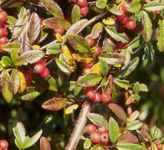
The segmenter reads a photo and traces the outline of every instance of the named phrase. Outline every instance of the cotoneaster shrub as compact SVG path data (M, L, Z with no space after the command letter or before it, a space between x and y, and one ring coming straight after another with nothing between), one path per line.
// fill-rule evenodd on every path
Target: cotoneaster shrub
M160 102L157 104L152 101L148 102L147 99L159 99L156 95L156 91L153 85L158 83L159 90L161 98L163 90L161 82L164 78L161 59L164 48L164 0L133 0L129 1L119 0L115 1L103 0L44 0L32 1L1 0L0 21L0 101L1 108L0 131L1 138L0 143L0 150L12 150L17 149L22 150L27 149L54 150L80 150L84 149L93 150L160 150L164 149L162 131L155 125L155 120L160 120L160 115L162 115L163 109L158 109L162 106ZM161 76L152 72L155 68L158 73L161 69ZM159 64L157 69L155 64ZM27 129L28 134L26 133L25 126ZM156 113L150 112L150 109Z

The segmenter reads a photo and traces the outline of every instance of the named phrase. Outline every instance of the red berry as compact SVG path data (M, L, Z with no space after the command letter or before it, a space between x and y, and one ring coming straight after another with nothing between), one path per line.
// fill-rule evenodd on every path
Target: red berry
M81 7L80 10L80 14L83 16L87 16L89 11L89 10L88 6L84 6L86 7Z
M100 127L99 129L98 127L98 132L101 133L107 132L107 129L104 127Z
M89 134L93 134L92 133L96 132L97 129L95 125L93 124L88 124L85 128L85 132Z
M40 74L41 77L45 78L49 76L49 69L48 68L44 68L44 69Z
M3 36L7 37L8 35L8 31L4 28L0 28L0 37L5 37Z
M7 19L7 15L6 12L2 11L0 13L0 24L2 24L6 23Z
M120 7L120 12L121 10L122 14L126 14L128 11L129 5L125 2L123 3L122 3Z
M61 27L60 29L60 27L56 27L54 30L54 32L62 35L63 33L64 35L65 29Z
M93 132L95 133L92 133L90 137L93 144L100 144L100 134L97 132Z
M124 16L121 22L124 26L129 20L127 16Z
M39 74L42 72L43 72L44 68L45 70L45 65L43 64L39 64L39 63L34 66L34 71Z
M91 37L87 37L86 40L89 46L92 47L95 43L95 39L94 39Z
M108 132L104 132L100 134L100 138L101 144L106 145L110 144L109 143L109 139Z
M96 93L95 95L94 102L100 102L101 98L101 97L100 93Z
M95 90L92 88L88 89L85 91L86 96L91 100L94 101L95 97Z
M0 140L0 150L8 150L8 145L9 145L7 141L5 140Z
M111 94L103 93L101 95L101 100L103 103L107 103L111 102L112 99Z
M162 145L159 140L158 142L157 140L156 145L158 150L162 150Z
M88 5L88 1L86 0L77 0L77 4L81 7L84 7Z
M96 46L95 49L95 55L98 56L101 54L102 50L102 48L98 46Z
M38 64L46 65L46 61L44 59L40 59L40 60L35 63Z
M124 15L119 15L118 17L117 15L117 19L119 22L123 22L122 21L124 17Z
M8 42L8 39L5 37L1 37L0 40L0 45L2 45Z
M129 20L125 25L125 27L129 30L134 30L136 27L136 22L133 20Z

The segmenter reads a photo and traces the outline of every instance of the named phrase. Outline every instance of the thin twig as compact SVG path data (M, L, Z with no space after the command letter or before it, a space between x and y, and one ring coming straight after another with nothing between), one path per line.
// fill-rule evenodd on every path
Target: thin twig
M66 144L65 150L76 150L77 147L80 140L80 138L83 132L83 130L86 124L87 120L87 116L90 111L91 107L89 103L90 102L84 102L84 104L82 106L81 111L79 115L78 119L72 133L67 145Z

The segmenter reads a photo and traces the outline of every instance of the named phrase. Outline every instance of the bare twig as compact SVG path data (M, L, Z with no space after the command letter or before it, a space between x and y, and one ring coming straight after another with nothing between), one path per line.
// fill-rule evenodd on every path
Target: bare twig
M77 147L81 136L84 128L87 121L87 116L90 111L91 107L89 103L88 102L84 102L84 105L83 103L82 108L77 121L72 133L68 143L65 148L65 150L76 150L76 146Z

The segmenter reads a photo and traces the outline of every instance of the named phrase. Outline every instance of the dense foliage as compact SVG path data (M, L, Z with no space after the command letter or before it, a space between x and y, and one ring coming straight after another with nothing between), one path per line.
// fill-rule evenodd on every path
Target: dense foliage
M0 110L1 114L0 121L0 150L12 150L17 149L22 150L26 149L55 150L83 150L81 149L91 150L160 150L164 149L164 139L162 134L164 119L163 101L164 97L164 70L162 61L164 49L164 0L118 0L114 1L104 0L17 0L0 0L1 9L0 10Z

